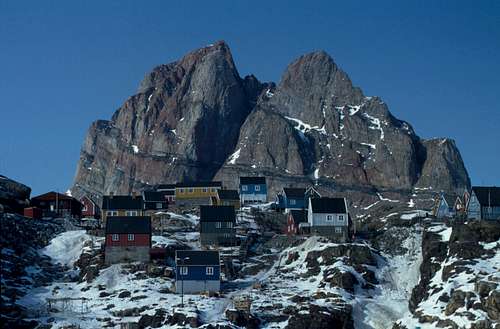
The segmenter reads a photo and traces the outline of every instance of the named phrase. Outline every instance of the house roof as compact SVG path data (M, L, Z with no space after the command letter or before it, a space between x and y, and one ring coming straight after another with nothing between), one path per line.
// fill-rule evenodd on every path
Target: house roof
M195 182L186 182L178 183L177 182L176 187L222 187L222 182L218 181L204 181L206 182L201 181L197 181Z
M228 221L235 222L235 211L233 206L200 206L200 222L219 221Z
M144 202L166 202L165 193L166 192L158 191L144 191L143 194L144 198Z
M489 205L493 207L498 206L500 206L500 187L492 186L491 187L485 186L473 186L472 189L477 198L479 202L482 206L487 206Z
M254 177L240 177L240 184L246 185L249 184L256 184L260 185L262 184L266 184L266 178L261 176L256 176Z
M305 196L306 189L304 188L283 188L283 190L287 198L304 198Z
M444 198L449 207L453 207L456 201L457 197L456 195L446 194L442 194L441 193L440 198Z
M140 234L151 234L151 221L149 216L112 216L107 218L106 223L106 234L125 234L129 233Z
M102 203L102 209L106 210L121 209L143 209L143 200L142 196L118 195L107 195L103 196Z
M219 266L220 264L219 255L219 251L209 250L176 250L176 265L188 265L186 266L195 265L206 265Z
M295 224L300 224L298 223L306 222L307 220L306 212L302 210L291 210L290 213L290 217L291 215L293 219Z
M347 211L345 202L345 198L331 198L323 197L321 198L314 198L310 199L311 201L312 211L315 213L346 213Z
M228 190L222 189L217 191L219 199L224 200L239 200L239 194L237 190Z
M58 201L59 200L72 200L79 201L74 198L70 196L52 191L42 194L32 198L32 200L46 201L55 200L57 196Z

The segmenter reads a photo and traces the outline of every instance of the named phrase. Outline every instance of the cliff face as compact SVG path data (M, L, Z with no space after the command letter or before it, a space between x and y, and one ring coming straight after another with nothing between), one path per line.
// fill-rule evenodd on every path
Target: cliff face
M81 153L73 193L126 193L152 184L190 179L222 179L227 186L236 186L239 175L262 174L268 176L272 192L290 183L303 185L317 182L321 186L364 191L409 191L416 187L457 192L470 185L467 172L454 142L449 140L420 140L409 124L392 116L384 102L379 97L366 97L359 88L353 86L349 78L325 52L316 52L302 56L288 66L279 84L262 84L253 76L240 78L227 45L220 42L188 54L177 62L157 67L142 80L137 94L128 99L109 121L97 121L91 125Z

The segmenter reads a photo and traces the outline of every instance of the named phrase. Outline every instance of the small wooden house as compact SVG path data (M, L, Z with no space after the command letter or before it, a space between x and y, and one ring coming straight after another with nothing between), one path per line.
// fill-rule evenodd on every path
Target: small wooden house
M300 224L305 223L307 223L307 212L304 210L292 210L288 212L287 219L287 225L285 230L285 234L290 235L295 235L300 233L300 229L299 228Z
M113 216L108 218L106 222L105 235L105 264L140 261L138 262L147 262L150 260L151 238L151 222L150 217L144 216L135 216L117 217Z
M278 194L277 198L278 208L282 210L287 213L291 210L298 210L307 208L306 201L306 188L295 188L289 187L284 189Z
M240 182L239 191L242 204L259 202L262 203L267 201L267 186L265 177L240 177Z
M222 189L217 191L217 196L213 198L212 199L212 205L219 205L232 206L236 209L240 209L240 197L237 190L232 190Z
M472 189L467 207L467 218L470 219L496 220L500 220L500 187L493 186L489 187L478 186L474 186Z
M308 216L308 222L311 233L328 237L337 242L344 242L348 241L349 235L349 219L347 207L347 203L345 198L331 198L324 197L320 198L313 198L309 199Z
M164 191L143 191L144 210L146 215L154 214L154 213L168 210L169 203Z
M96 202L93 199L86 195L84 195L84 196L80 198L80 202L81 202L83 206L82 209L82 217L88 218L92 218L96 219L100 218L100 208Z
M235 245L235 228L236 218L235 211L233 206L200 206L200 241L203 246L214 245Z
M53 217L51 218L59 217L76 218L80 218L82 214L82 204L76 199L70 196L52 191L47 193L37 196L31 199L31 206L36 207L42 209L43 217Z
M219 251L189 250L177 250L175 256L176 269L175 273L176 282L175 287L176 293L191 294L196 294L206 292L213 292L218 293L220 290L220 277L221 269Z
M107 218L113 216L140 216L144 215L144 204L142 196L137 194L131 195L115 195L111 194L103 196L102 203L102 220L105 226Z
M222 189L222 183L214 181L203 182L199 181L200 182L185 182L176 184L175 191L175 196L176 204L180 206L210 205L212 197L216 197L218 190Z
M24 208L23 214L25 218L26 217L34 219L40 219L43 217L43 213L42 209L35 207L26 207L28 208Z
M456 215L457 196L453 196L445 193L440 193L436 198L434 207L432 212L434 216L438 219L442 219L451 218Z

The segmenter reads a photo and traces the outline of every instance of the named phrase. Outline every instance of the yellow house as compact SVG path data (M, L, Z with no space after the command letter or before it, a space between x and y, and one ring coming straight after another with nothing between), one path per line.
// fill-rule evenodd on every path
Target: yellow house
M207 182L188 182L180 183L176 184L175 189L175 194L176 204L181 205L192 205L196 204L201 205L209 205L212 197L216 197L218 190L222 189L222 182L216 182L211 181Z
M143 199L141 195L115 195L111 194L103 196L102 203L102 222L104 226L107 218L113 216L144 216L144 204Z
M218 190L216 198L212 198L212 205L219 205L232 206L236 209L240 209L240 198L239 194L237 190L221 189L222 190Z

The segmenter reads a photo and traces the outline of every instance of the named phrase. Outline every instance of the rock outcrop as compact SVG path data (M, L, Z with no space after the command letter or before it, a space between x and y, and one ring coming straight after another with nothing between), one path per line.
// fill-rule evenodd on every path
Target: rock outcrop
M467 172L454 142L448 139L432 140L421 140L409 124L394 117L380 98L365 96L326 52L315 52L302 56L289 65L278 85L261 83L253 76L240 78L228 47L223 41L192 52L176 62L155 68L141 83L137 94L131 97L115 113L110 121L98 120L91 125L83 146L73 189L74 194L128 193L154 184L197 179L221 179L229 187L234 187L240 175L262 174L267 176L271 193L287 185L308 185L314 182L327 189L359 191L372 194L377 191L391 191L406 196L414 187L459 192L470 185Z
M6 212L10 213L13 212L18 213L22 213L23 208L29 205L29 201L31 190L28 186L17 182L2 175L0 175L0 213Z

